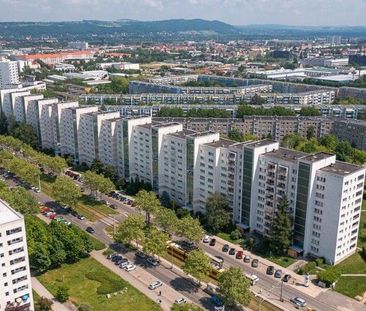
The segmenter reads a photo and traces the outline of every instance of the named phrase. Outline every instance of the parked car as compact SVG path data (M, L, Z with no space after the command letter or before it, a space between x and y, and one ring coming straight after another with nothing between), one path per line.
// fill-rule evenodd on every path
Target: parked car
M133 264L128 264L125 268L126 271L128 272L132 271L136 269L136 266Z
M164 284L160 281L158 280L152 283L148 286L149 289L154 290L162 286Z
M214 238L213 237L209 243L210 246L215 246L216 242L216 239Z
M121 269L125 269L128 265L130 265L130 264L127 259L126 261L122 261L119 265L119 266Z
M147 260L148 263L154 266L159 266L160 262L156 259L152 257L148 257Z
M289 300L296 305L301 307L305 307L307 304L305 300L305 299L299 297L295 297Z
M144 259L148 256L147 255L141 251L137 251L135 254L135 256L139 258Z
M243 251L238 251L236 254L236 259L242 259L243 257Z
M79 220L83 220L86 218L84 216L79 214L77 217Z
M95 232L95 230L91 227L90 226L86 228L86 231L91 234L94 234Z
M282 270L279 269L275 271L274 277L277 278L281 278L282 276Z
M210 241L210 237L208 235L204 235L206 236L203 238L203 243L209 243Z
M287 283L291 278L291 275L287 274L285 274L284 278L283 276L283 281Z
M117 206L114 204L112 204L109 206L113 209L117 209Z
M123 257L121 255L115 254L117 255L112 256L111 261L115 263L116 262L120 261Z
M180 298L175 299L175 303L178 304L182 304L186 303L186 299L182 297Z
M228 252L230 247L228 246L230 245L226 244L222 247L222 252Z
M235 255L236 251L235 248L230 248L229 253L229 255Z
M273 275L274 273L274 269L275 271L274 266L268 266L266 272L268 275Z
M246 263L250 263L250 257L251 256L247 255L245 256L243 261Z
M112 254L107 255L107 257L105 257L109 260L112 260L114 256L118 255L116 253L112 253Z
M259 263L258 259L253 259L251 265L253 268L257 268Z

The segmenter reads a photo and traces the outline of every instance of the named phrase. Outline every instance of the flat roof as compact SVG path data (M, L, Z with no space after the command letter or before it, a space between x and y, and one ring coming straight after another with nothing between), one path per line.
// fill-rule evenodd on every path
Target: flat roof
M22 215L18 213L8 205L9 204L2 200L0 200L0 225L15 221L22 218Z
M335 163L325 167L319 170L326 172L344 176L351 174L358 171L362 169L362 167L357 165L352 164L339 161L336 161Z
M276 159L280 159L288 161L295 162L300 158L308 156L308 154L307 153L289 149L283 148L279 148L279 149L268 152L264 154L264 155L276 158Z
M153 127L158 128L162 128L176 125L180 125L182 123L175 122L159 123L154 123L153 121Z
M196 131L187 129L182 129L184 130L173 133L169 133L166 135L169 135L181 138L186 138L186 137L196 133Z
M275 143L277 142L269 139L265 139L263 140L250 142L246 145L252 147L260 147L268 145Z
M236 144L238 142L234 141L225 139L219 139L219 140L204 144L204 145L216 148L222 147L227 148L232 145Z
M318 152L320 153L312 154L311 154L303 158L305 161L312 162L316 162L334 156L334 154L332 154L324 152Z

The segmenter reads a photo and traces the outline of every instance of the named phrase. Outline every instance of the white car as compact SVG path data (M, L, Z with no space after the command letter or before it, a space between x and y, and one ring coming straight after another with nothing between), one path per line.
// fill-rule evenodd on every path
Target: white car
M203 243L209 243L210 241L210 237L208 235L204 235L206 236L203 238Z
M159 280L155 281L156 282L150 284L148 287L149 289L154 290L162 286L164 284L160 281Z
M127 261L123 261L125 262L120 263L119 267L122 269L125 269L131 264Z
M297 306L301 307L305 307L307 305L306 301L302 298L298 297L295 297L290 300L290 301L296 305Z
M128 272L132 271L136 269L136 266L134 264L130 264L126 266L125 270Z
M186 299L182 297L181 298L177 298L175 301L176 304L182 304L186 303Z

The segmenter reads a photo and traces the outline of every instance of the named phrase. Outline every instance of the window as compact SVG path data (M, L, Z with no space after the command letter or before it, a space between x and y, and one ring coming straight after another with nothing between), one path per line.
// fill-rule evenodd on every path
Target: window
M15 228L10 230L7 230L6 233L8 235L14 234L22 231L22 228L20 227Z

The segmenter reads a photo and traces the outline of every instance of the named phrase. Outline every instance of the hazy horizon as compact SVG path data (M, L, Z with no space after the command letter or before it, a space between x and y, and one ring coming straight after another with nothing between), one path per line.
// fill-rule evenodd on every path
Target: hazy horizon
M314 27L321 26L339 27L352 26L366 26L366 0L237 0L110 0L106 1L98 0L34 0L30 1L22 0L0 0L0 22L32 22L38 22L96 20L112 21L122 19L128 19L146 21L151 21L173 19L193 19L218 20L229 24L242 26L249 25L266 25L270 24L288 26L310 26Z

